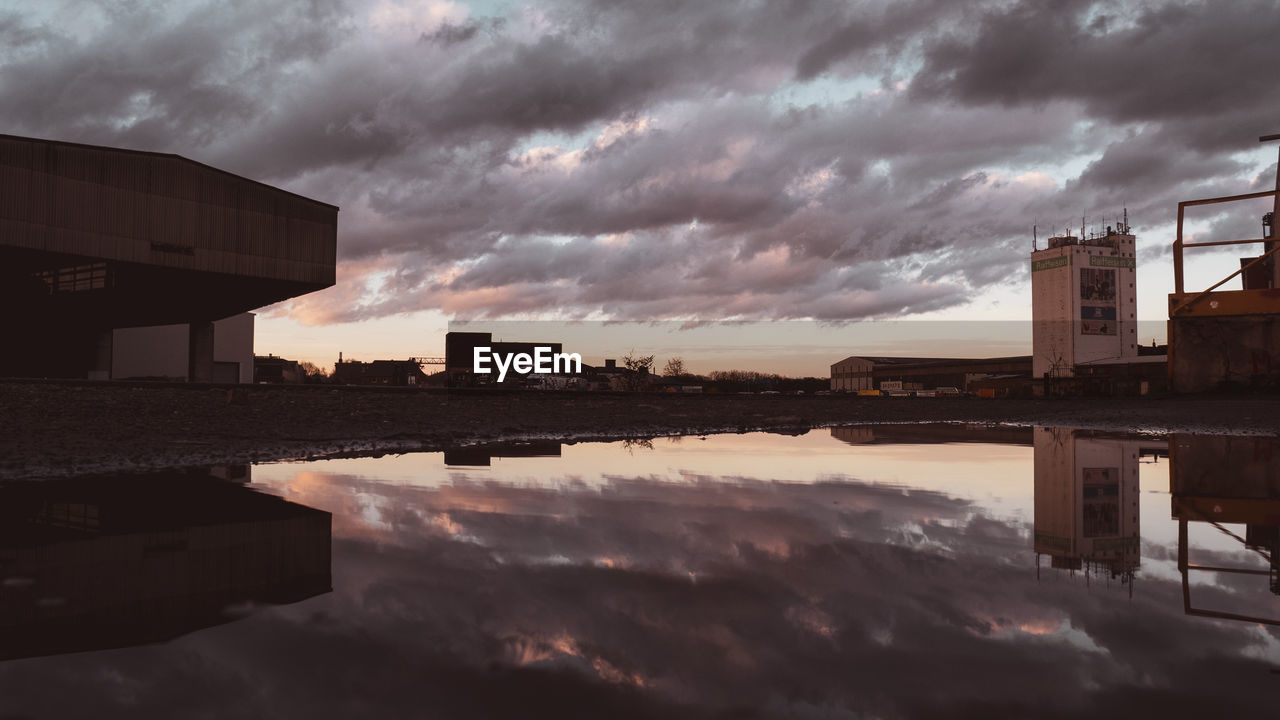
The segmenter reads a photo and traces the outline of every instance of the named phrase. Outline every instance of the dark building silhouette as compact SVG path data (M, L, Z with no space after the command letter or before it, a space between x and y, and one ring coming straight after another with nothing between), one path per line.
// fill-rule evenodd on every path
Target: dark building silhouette
M509 370L500 384L497 379L497 373L478 374L473 371L474 352L476 347L489 347L493 353L505 356L519 353L533 355L537 347L548 348L550 353L561 353L563 349L562 343L542 342L523 342L493 341L491 332L448 332L446 336L445 369L450 387L460 387L488 385L520 386L528 375Z
M970 443L1024 445L1033 445L1033 429L999 426L969 426L946 423L932 424L869 425L834 427L830 428L830 433L833 438L852 445L877 444L903 444Z
M298 362L275 356L254 356L254 383L283 384L293 384L305 382L305 373Z
M339 360L334 366L333 381L340 384L409 387L424 387L428 377L416 360L377 360L369 362Z
M5 580L0 596L0 660L156 643L236 619L227 609L249 603L292 603L330 590L331 514L257 492L227 479L169 473L165 474L0 484L0 574Z
M55 377L110 377L115 329L170 325L186 325L188 379L204 382L215 378L213 322L335 284L337 207L228 173L175 155L0 135L0 300L8 310L0 328L10 351L0 355L0 375Z
M444 464L452 466L490 467L492 458L561 457L561 442L552 440L535 440L531 441L478 445L456 448L444 451Z

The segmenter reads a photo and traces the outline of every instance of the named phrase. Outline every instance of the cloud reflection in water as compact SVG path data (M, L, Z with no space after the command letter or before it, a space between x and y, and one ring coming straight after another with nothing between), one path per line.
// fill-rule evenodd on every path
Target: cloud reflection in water
M1086 585L1067 572L1036 568L1032 518L1033 462L1030 430L1024 444L849 445L817 430L801 438L754 435L665 444L630 455L617 444L566 446L562 458L493 458L489 468L445 467L439 455L259 467L254 482L293 501L333 513L333 593L160 646L0 666L0 689L20 707L199 708L216 713L248 705L258 714L346 716L373 708L388 716L542 715L703 717L724 715L816 717L984 714L1021 715L1247 712L1271 702L1279 644L1274 628L1185 616L1176 577L1139 571L1134 595L1105 580ZM1208 584L1196 590L1210 600L1230 596L1274 614L1275 598L1265 591ZM1144 544L1166 548L1169 528L1154 528L1143 511ZM738 444L751 443L759 474L746 473ZM1163 503L1167 521L1168 495L1145 492L1141 502ZM939 457L951 458L951 477L938 476ZM968 479L974 467L986 467L989 479ZM75 682L76 700L57 695Z

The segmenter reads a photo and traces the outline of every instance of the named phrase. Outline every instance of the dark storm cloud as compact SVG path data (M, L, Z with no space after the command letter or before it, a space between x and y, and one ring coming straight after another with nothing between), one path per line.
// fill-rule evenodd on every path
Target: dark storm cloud
M160 150L202 147L245 124L260 120L261 96L270 96L284 80L280 69L316 60L333 46L341 29L331 3L319 2L282 9L252 4L219 4L172 15L139 4L102 9L102 27L93 27L92 13L54 23L24 22L20 32L39 36L5 64L2 85L4 108L1 116L8 130L90 142L109 142ZM84 29L86 37L75 36L75 29Z
M1280 29L1280 16L1271 2L1196 3L1192 2L1151 3L1132 8L1129 4L1083 0L1028 0L985 15L974 34L960 36L945 34L925 44L923 67L912 82L912 94L920 98L942 93L961 102L994 102L1013 105L1068 99L1084 102L1093 117L1118 121L1184 122L1204 117L1216 125L1244 109L1261 110L1269 107L1263 99L1273 84L1259 69L1274 64L1278 53L1270 41ZM1238 148L1242 140L1228 133L1205 132L1187 137L1199 151ZM1232 131L1257 134L1253 127L1236 127Z
M447 46L472 40L482 28L481 24L476 22L468 22L456 25L446 22L429 33L425 32L419 37L422 41L439 43Z
M884 50L905 45L904 39L927 28L941 26L950 22L964 9L961 4L944 0L925 0L920 2L903 2L867 9L844 21L833 30L823 34L823 39L811 47L799 58L796 75L802 79L810 79L825 72L841 60L863 56L872 50Z
M1178 199L1243 191L1254 178L1242 151L1275 120L1269 93L1280 17L1264 3L1119 2L823 2L819 0L639 3L565 0L488 10L442 0L321 0L275 5L195 2L166 8L87 4L71 15L0 14L0 122L6 132L176 152L340 205L340 286L282 307L307 323L353 320L432 307L466 317L515 313L641 317L880 317L954 306L995 285L1021 282L1030 223L1076 223L1081 211L1111 218L1126 203L1138 230L1169 222Z

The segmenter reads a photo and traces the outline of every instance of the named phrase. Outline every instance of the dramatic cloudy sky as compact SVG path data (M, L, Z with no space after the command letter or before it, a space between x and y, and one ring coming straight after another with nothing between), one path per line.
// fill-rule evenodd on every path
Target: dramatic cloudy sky
M1280 130L1273 90L1280 16L1272 2L1121 2L1082 0L653 1L585 0L321 0L265 3L217 2L6 3L0 14L0 131L176 153L340 205L338 286L261 314L258 348L329 360L342 347L374 354L433 351L447 319L501 317L722 319L1023 318L1027 311L1027 259L1033 222L1043 229L1111 223L1125 205L1140 239L1140 313L1159 318L1171 283L1167 249L1177 200L1271 187L1276 150L1256 138ZM1191 229L1201 237L1254 235L1260 206L1232 216L1204 215ZM1220 252L1192 276L1205 279L1236 261Z

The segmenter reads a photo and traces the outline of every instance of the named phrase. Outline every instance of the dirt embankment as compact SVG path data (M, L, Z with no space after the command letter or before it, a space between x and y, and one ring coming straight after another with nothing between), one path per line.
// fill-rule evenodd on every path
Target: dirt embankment
M6 479L325 456L332 454L442 449L457 444L544 436L577 440L765 429L792 432L807 428L846 423L959 422L1053 425L1112 430L1280 435L1280 398L1237 396L1060 399L862 398L854 396L716 395L552 393L449 393L349 388L267 386L217 387L13 382L0 382L0 479Z

